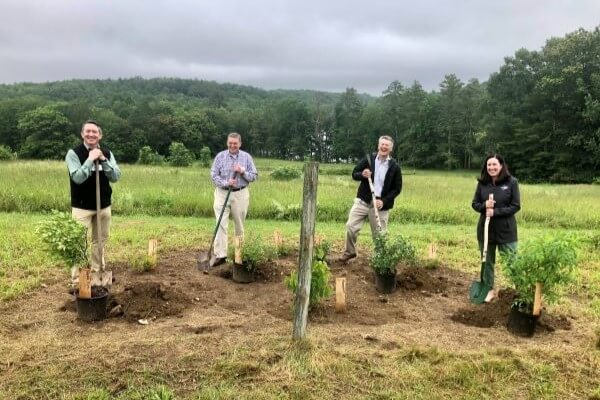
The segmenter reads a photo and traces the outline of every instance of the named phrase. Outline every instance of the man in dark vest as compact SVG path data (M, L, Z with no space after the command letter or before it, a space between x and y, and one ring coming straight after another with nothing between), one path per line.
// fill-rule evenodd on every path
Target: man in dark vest
M389 217L389 210L393 209L395 198L400 194L402 187L402 177L400 165L390 156L394 145L393 139L389 136L381 136L378 141L378 152L368 155L369 159L365 158L358 162L352 173L352 178L360 182L357 193L346 224L346 237L345 250L339 260L346 263L357 256L356 246L357 238L365 220L369 220L373 237L378 232L374 207L378 210L382 231L386 230ZM371 178L374 185L375 203L369 185L368 178Z
M103 271L105 267L105 262L100 250L108 238L111 218L111 199L112 189L109 183L118 181L121 176L121 172L111 151L104 147L100 148L100 141L102 137L102 131L98 123L92 120L88 120L82 125L81 134L83 143L68 151L65 159L67 164L70 180L70 185L72 216L92 230L92 247L91 268L93 272ZM100 193L101 213L97 216L96 195L95 160L99 160L100 182ZM78 282L78 270L74 267L71 273L73 286ZM102 236L99 240L97 232L97 222L99 220Z

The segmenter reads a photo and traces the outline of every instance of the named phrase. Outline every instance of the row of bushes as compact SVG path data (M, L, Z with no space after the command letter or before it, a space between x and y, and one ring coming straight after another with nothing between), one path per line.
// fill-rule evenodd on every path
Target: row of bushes
M194 154L181 143L173 141L169 147L169 156L166 158L155 151L149 146L145 146L140 149L138 159L138 164L147 165L162 165L167 163L172 166L179 167L186 167L191 165L195 160ZM199 159L200 163L203 167L207 167L210 165L211 157L210 150L206 145L201 149Z

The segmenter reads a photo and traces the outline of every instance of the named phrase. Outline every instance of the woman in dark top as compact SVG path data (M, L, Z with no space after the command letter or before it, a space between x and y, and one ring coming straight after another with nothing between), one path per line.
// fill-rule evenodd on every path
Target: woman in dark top
M480 214L477 230L477 235L480 251L483 252L484 236L484 226L486 217L490 217L488 236L488 247L486 261L482 265L480 276L480 282L474 282L470 292L471 301L475 303L489 302L498 296L494 288L494 269L497 247L503 258L508 258L515 255L517 248L517 227L515 215L520 209L520 196L518 182L510 173L508 167L502 156L495 154L488 156L483 164L475 193L472 202L472 208ZM493 200L489 200L489 194L493 194Z

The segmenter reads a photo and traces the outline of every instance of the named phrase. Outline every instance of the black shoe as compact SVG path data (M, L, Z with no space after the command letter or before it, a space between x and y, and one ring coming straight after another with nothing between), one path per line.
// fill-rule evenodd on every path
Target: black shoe
M224 257L219 257L221 258L216 258L214 263L213 266L218 266L224 264L226 262L226 258Z
M74 287L70 287L67 292L67 293L71 295L75 295L77 289Z
M341 262L347 263L350 260L357 257L357 255L355 254L343 254L339 259L340 263Z

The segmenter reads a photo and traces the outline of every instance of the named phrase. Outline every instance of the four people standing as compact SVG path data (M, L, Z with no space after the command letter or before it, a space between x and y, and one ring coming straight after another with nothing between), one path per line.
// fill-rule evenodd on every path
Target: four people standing
M100 148L102 130L96 121L88 120L83 125L81 131L82 143L69 151L65 159L69 170L72 213L73 217L92 229L92 250L91 269L96 272L104 270L105 262L100 250L109 236L112 190L110 184L119 180L121 173L113 154L106 147ZM477 233L480 250L483 251L485 218L490 218L487 256L480 273L480 281L476 283L476 290L471 292L471 301L478 303L491 301L498 295L494 289L494 271L496 247L505 258L515 254L517 247L517 228L515 215L520 209L520 196L518 182L511 174L502 156L494 154L485 159L472 202L472 208L480 214ZM346 262L357 256L356 244L358 235L364 223L368 219L373 237L379 232L374 209L378 210L382 231L386 230L390 211L402 189L402 175L400 165L391 156L394 144L390 136L381 136L378 141L377 153L370 154L358 162L352 173L352 178L360 182L357 193L346 224L346 234L345 249L339 261ZM229 215L233 219L236 236L243 237L250 196L248 186L258 175L252 156L240 149L242 142L240 133L230 133L227 137L227 149L217 154L211 168L211 179L215 186L213 207L217 219L225 206L214 244L215 266L226 261L228 242L227 234ZM95 169L99 164L100 178L100 212L97 216ZM102 237L98 238L96 226L97 222L101 224ZM78 271L72 271L72 283L77 283ZM368 180L372 178L373 194ZM229 200L224 204L229 191ZM493 200L488 199L493 193Z

